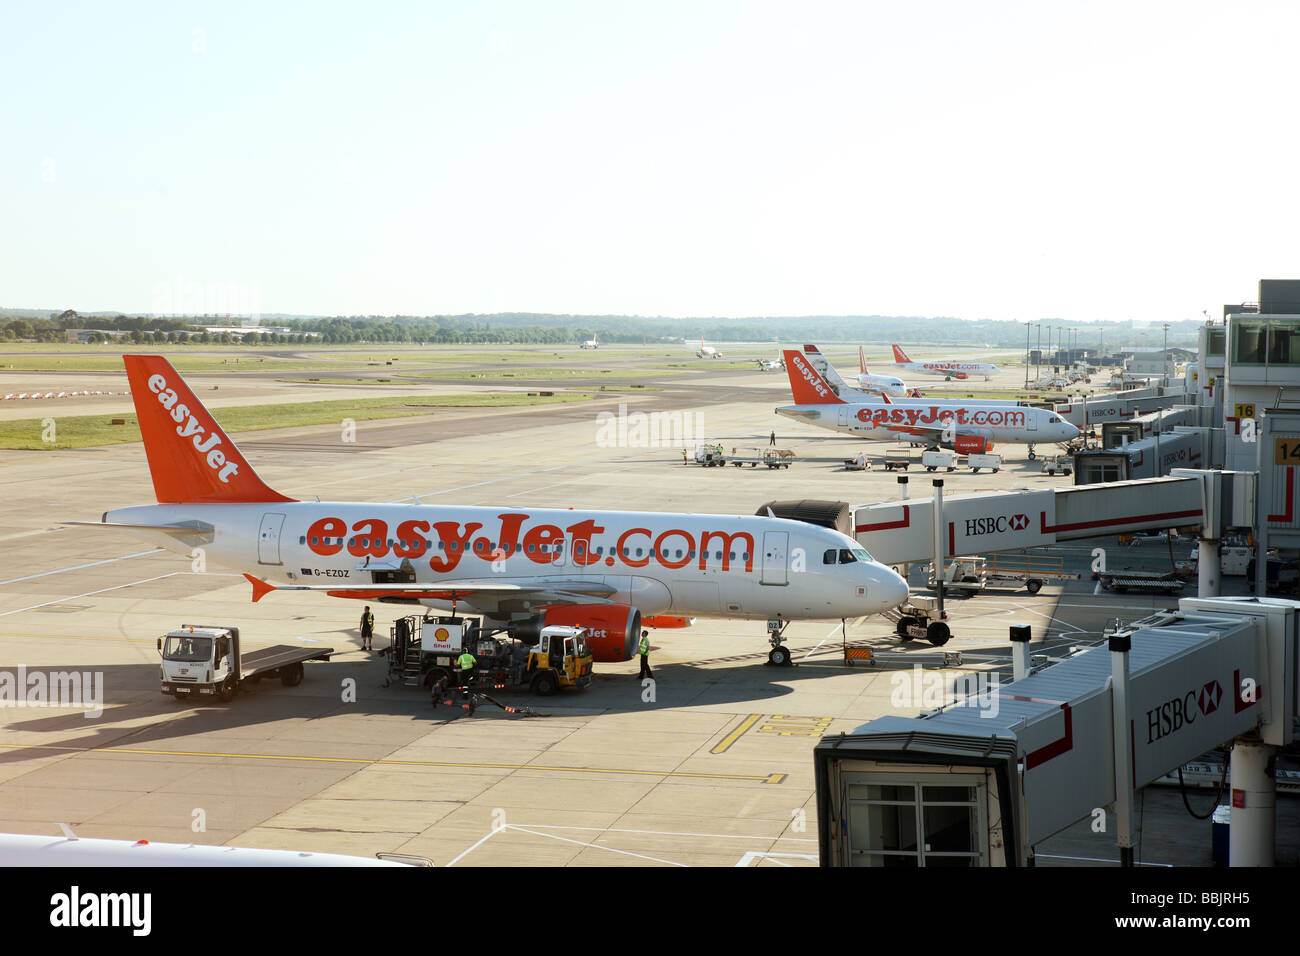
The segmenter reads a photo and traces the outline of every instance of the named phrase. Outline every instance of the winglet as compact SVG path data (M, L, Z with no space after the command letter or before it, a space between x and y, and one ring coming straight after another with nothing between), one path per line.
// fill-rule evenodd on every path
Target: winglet
M250 583L253 589L252 594L252 601L255 603L268 593L277 589L275 585L245 573L244 576Z
M880 396L884 404L889 405L895 404L889 397L887 393L882 389Z

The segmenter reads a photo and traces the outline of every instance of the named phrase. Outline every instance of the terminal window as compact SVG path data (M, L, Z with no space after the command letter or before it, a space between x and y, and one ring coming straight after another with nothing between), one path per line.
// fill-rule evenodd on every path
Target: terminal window
M986 864L984 796L983 775L912 775L855 773L845 774L850 863L855 866L907 868L928 867L974 867ZM959 785L968 779L971 785Z
M1221 328L1210 328L1207 332L1206 352L1208 357L1222 357L1225 353L1225 330Z
M1239 365L1300 365L1300 324L1292 320L1261 322L1242 322L1234 325L1232 362Z

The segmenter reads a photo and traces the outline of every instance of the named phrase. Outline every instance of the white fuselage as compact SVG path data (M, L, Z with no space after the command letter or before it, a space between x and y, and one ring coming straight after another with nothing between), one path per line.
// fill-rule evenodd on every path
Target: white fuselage
M362 592L376 582L375 573L409 573L423 586L471 582L527 588L604 585L603 600L634 605L646 616L659 613L736 618L831 619L873 613L901 604L907 597L907 584L894 571L864 556L860 543L834 530L782 518L712 515L294 501L263 504L156 504L109 511L104 521L125 524L186 524L212 533L197 538L156 531L133 532L188 556L198 546L211 561L281 584L337 585L338 592ZM530 600L488 592L458 598L457 605L492 617L532 611ZM445 609L450 600L422 599L418 602ZM831 564L825 559L831 551L840 557ZM376 595L344 594L380 601ZM860 554L845 561L841 551Z
M894 362L895 366L908 372L935 375L947 378L954 377L980 375L986 378L1000 371L998 367L989 363L969 362L934 361L925 362L916 361Z
M857 379L861 389L870 392L892 396L901 397L906 394L906 386L902 379L894 376L879 375L868 372L859 374Z
M1079 430L1049 409L1005 404L964 403L942 404L920 400L906 400L889 404L839 404L786 406L775 409L780 414L825 428L874 440L906 439L913 434L921 441L935 434L936 429L952 428L957 435L980 435L992 442L1032 444L1066 442L1078 436Z

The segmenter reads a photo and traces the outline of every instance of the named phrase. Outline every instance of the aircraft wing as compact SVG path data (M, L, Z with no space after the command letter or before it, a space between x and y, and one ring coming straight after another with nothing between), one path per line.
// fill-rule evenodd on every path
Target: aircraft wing
M549 580L543 583L527 584L510 583L494 580L467 580L443 583L341 584L308 585L302 584L277 585L245 574L245 578L252 584L254 603L272 591L300 591L323 592L330 596L389 603L412 603L427 600L437 600L463 602L483 611L495 611L506 605L605 603L617 590L612 586L596 580Z

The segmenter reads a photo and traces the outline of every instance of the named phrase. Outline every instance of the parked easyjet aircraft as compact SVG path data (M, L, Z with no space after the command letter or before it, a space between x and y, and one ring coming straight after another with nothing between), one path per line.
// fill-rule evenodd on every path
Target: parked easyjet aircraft
M805 344L803 347L804 357L811 367L815 369L836 396L846 402L871 402L879 400L879 392L873 392L848 385L815 345ZM900 387L902 384L901 380L897 380ZM782 367L786 367L783 360Z
M272 590L315 590L334 597L469 610L496 624L512 624L525 638L547 623L591 627L591 646L598 661L620 661L632 658L642 626L684 626L690 616L780 621L853 617L895 607L908 597L907 583L842 532L802 522L773 517L501 508L293 500L268 487L164 357L128 354L124 358L158 503L107 511L101 523L131 531L186 556L198 546L216 563L246 572L256 601ZM770 656L774 663L790 662L778 634Z
M839 398L799 351L787 351L784 358L796 405L776 408L777 413L822 427L875 440L908 439L951 448L962 453L982 453L999 441L1027 444L1032 459L1036 443L1061 443L1079 436L1079 430L1052 410L1029 406L962 401L943 404L918 400L875 403L848 403Z
M966 379L973 375L983 375L986 382L992 374L999 372L999 368L992 364L976 362L936 361L918 362L911 360L899 346L895 344L892 347L897 367L910 371L943 376L946 379Z

